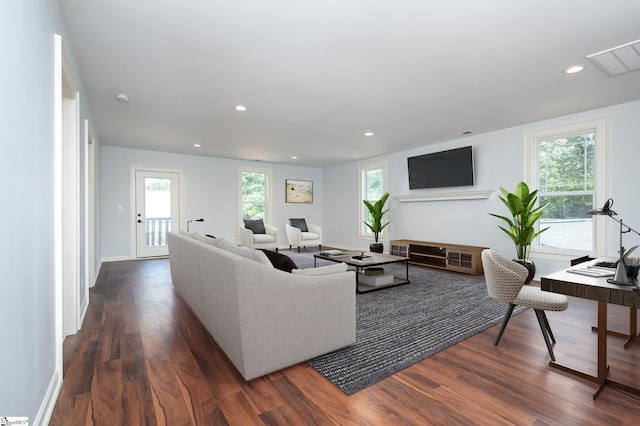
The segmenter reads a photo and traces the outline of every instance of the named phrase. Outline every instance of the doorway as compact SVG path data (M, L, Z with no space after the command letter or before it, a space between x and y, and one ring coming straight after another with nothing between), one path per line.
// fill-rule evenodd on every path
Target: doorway
M178 230L180 222L180 193L181 177L179 172L173 171L160 171L135 169L135 211L134 215L135 231L135 248L136 258L168 256L168 232L173 229Z

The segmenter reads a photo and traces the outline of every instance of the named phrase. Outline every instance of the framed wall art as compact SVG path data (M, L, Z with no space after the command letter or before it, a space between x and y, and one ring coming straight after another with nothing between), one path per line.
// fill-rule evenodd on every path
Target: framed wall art
M286 195L286 203L313 203L313 181L298 180L292 179L286 179L285 183Z

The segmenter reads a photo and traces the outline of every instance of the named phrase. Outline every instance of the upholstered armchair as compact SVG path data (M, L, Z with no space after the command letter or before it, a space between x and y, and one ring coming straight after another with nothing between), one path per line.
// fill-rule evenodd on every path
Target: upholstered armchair
M493 250L485 249L482 253L482 261L488 295L495 299L509 304L506 314L494 345L498 344L515 307L519 305L532 308L536 314L551 360L555 361L554 355L551 344L556 342L544 311L565 311L568 306L568 298L564 295L543 291L538 287L524 284L529 272L525 267L513 261L503 257Z
M244 225L240 227L240 235L242 245L251 249L275 249L276 253L278 251L277 242L277 227L263 223L262 219L253 220L251 219L244 219Z
M318 246L321 251L322 243L321 230L320 226L306 223L306 219L297 219L291 218L285 226L290 249L295 245L300 253L300 247L306 248L307 246L312 247Z

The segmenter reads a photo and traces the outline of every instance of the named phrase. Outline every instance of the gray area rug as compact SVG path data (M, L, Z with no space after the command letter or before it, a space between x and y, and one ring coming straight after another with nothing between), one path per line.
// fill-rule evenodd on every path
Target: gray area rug
M346 394L350 395L430 356L480 332L502 321L508 306L491 298L487 294L483 275L473 276L409 265L409 284L356 295L356 344L309 360L308 364ZM313 267L313 248L299 254L294 251L282 251L296 262L299 268ZM395 274L404 277L404 266L385 265L385 271L400 268ZM525 307L517 307L513 315L525 311ZM318 260L318 267L332 262Z

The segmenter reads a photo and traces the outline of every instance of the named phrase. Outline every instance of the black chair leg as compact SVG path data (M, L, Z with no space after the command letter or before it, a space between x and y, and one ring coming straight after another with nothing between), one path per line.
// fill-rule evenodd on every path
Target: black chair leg
M516 305L511 303L504 318L501 328L497 337L495 341L494 345L498 345L499 342L504 331L505 330L513 311Z
M549 335L553 343L557 343L553 334L547 318L546 313L545 311L541 311L544 322Z
M555 362L555 358L547 332L547 327L545 323L545 315L543 310L537 310L537 309L533 311L535 311L541 330L546 343L551 360Z

